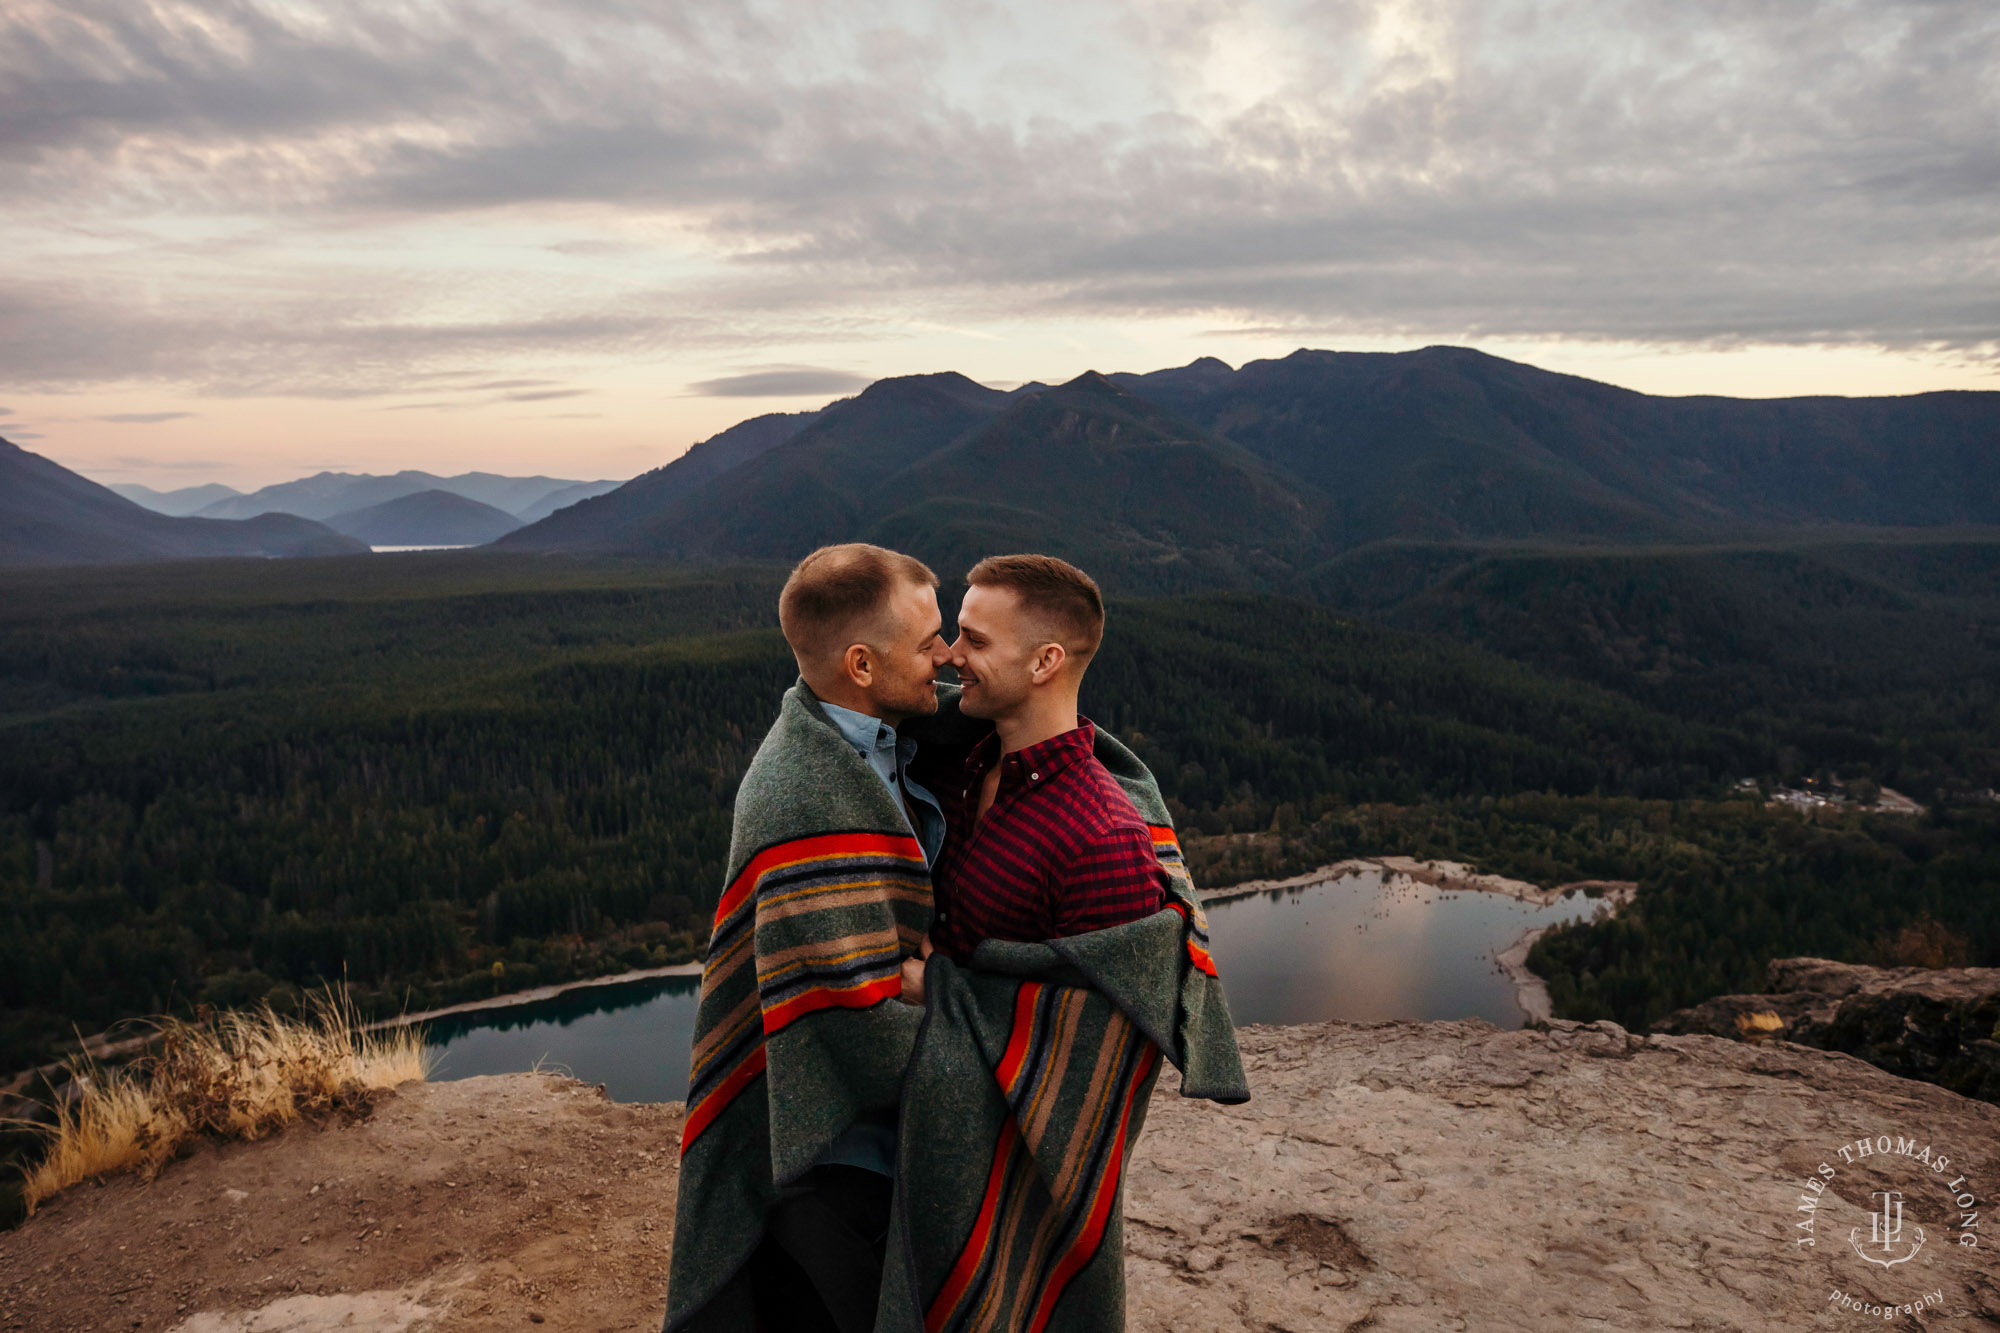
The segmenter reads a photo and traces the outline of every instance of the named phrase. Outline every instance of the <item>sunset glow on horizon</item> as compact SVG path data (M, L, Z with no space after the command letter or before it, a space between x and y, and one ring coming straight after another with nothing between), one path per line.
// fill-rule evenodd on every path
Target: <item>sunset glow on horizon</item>
M1997 15L1981 4L1850 4L1753 11L1719 5L1445 0L968 6L371 0L20 0L1 18L0 435L98 480L170 488L216 480L245 490L322 470L632 477L749 415L815 408L887 376L953 370L998 387L1219 357L1233 365L1306 347L1387 352L1446 342L1651 393L1765 396L2000 389Z

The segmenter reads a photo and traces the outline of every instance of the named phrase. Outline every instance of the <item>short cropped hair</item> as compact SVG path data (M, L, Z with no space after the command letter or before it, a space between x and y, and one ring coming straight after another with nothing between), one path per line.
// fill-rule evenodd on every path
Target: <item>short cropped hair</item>
M1068 654L1082 661L1094 653L1100 644L1106 616L1099 586L1087 574L1057 557L1035 554L991 556L978 562L966 575L967 585L1009 588L1019 596L1024 606L1047 623Z
M931 569L913 557L866 543L846 543L821 547L802 559L788 578L779 598L779 615L784 636L801 663L818 662L858 640L874 626L869 622L881 613L899 584L920 584L934 589L940 582Z

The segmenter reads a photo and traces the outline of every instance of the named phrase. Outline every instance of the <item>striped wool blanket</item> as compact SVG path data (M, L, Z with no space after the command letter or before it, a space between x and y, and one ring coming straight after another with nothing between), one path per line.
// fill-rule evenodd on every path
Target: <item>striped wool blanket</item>
M1150 783L1132 793L1154 826L1155 848L1171 874L1173 906L1139 922L1042 943L982 942L965 968L936 953L926 965L927 1016L904 1085L896 1203L877 1325L878 1333L1096 1333L1124 1328L1123 1167L1141 1128L1163 1055L1181 1069L1181 1094L1235 1104L1249 1097L1233 1029L1207 948L1206 923L1163 809L1138 801ZM1128 791L1136 785L1099 750Z
M897 802L800 680L782 698L779 714L739 785L726 879L705 961L694 1034L664 1329L749 1329L747 1298L737 1277L763 1235L765 1214L781 1187L800 1175L863 1112L895 1108L922 1014L900 1001L902 960L915 952L932 918L931 888L923 852Z
M844 740L802 681L791 689L739 788L727 878L707 956L695 1026L665 1330L751 1329L741 1272L761 1238L769 1204L863 1112L902 1106L898 1184L878 1327L884 1333L942 1328L1095 1330L1120 1326L1123 1296L1120 1212L1123 1156L1139 1128L1162 1053L1183 1069L1183 1094L1236 1101L1248 1096L1200 911L1155 782L1137 757L1100 729L1097 753L1155 829L1156 847L1174 879L1174 907L1144 921L1045 944L983 944L967 969L933 956L924 1010L900 1003L900 967L929 926L932 900L923 855L891 793ZM923 744L965 740L952 686Z

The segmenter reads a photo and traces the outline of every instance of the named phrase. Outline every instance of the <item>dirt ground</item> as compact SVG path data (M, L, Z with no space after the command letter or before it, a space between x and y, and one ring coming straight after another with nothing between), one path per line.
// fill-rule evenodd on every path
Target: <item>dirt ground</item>
M1129 1164L1124 1216L1131 1333L1490 1333L1845 1330L1883 1322L1882 1304L1925 1302L1893 1322L1898 1330L2000 1328L2000 1285L1988 1233L1974 1233L1939 1181L1888 1148L1850 1168L1837 1149L1856 1135L1891 1132L1945 1152L1982 1198L2000 1176L2000 1108L1893 1076L1846 1055L1775 1041L1750 1045L1707 1035L1637 1037L1612 1024L1553 1021L1547 1030L1502 1031L1480 1021L1238 1029L1254 1099L1230 1108L1178 1097L1178 1076L1164 1073ZM663 1317L681 1106L610 1103L597 1088L547 1074L403 1085L362 1119L293 1128L262 1143L204 1147L147 1185L130 1178L76 1188L0 1241L0 1331L174 1330L178 1333L458 1333L462 1330L655 1331ZM1934 1242L1893 1272L1840 1242L1868 1234L1875 1190L1900 1189ZM1794 1212L1802 1181L1841 1163L1816 1206L1825 1246L1799 1248ZM1865 1318L1828 1295L1878 1302Z
M682 1107L611 1103L596 1086L549 1074L417 1084L379 1095L369 1115L292 1127L265 1142L202 1146L148 1184L128 1177L77 1187L44 1206L24 1227L0 1236L0 1329L45 1333L141 1329L196 1333L303 1333L327 1329L471 1331L496 1329L657 1330L663 1315Z

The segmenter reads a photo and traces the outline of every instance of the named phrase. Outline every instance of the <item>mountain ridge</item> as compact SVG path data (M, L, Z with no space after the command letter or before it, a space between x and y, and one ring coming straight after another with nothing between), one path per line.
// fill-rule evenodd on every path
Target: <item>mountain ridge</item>
M520 520L502 509L444 490L433 488L331 516L325 522L328 527L374 546L481 546L521 526Z
M690 447L677 458L609 492L586 498L533 524L542 535L538 549L598 549L643 526L651 515L735 468L790 440L820 415L818 411L795 413L771 413L748 419Z
M213 556L300 556L361 553L367 547L318 523L291 515L270 514L244 520L219 520L158 514L37 454L0 437L0 565L104 563Z
M551 500L557 507L612 490L623 483L612 481L587 481L543 476L515 477L483 472L468 472L445 478L422 470L408 469L390 475L326 471L271 485L246 494L230 494L195 512L197 516L211 518L242 518L270 512L289 513L317 521L430 490L440 490L517 516L533 510L537 519L547 515Z
M234 488L220 483L206 483L162 492L137 483L111 483L107 488L129 500L151 510L177 517L193 516L202 509L226 499L243 494Z
M1087 562L1111 590L1138 594L1233 586L1314 597L1350 553L1389 543L1695 544L1819 530L2000 526L2000 392L1956 390L1890 398L1655 396L1453 346L1399 352L1346 352L1307 348L1233 368L1213 356L1147 373L1088 371L1058 386L1031 381L1003 393L953 371L890 377L816 410L751 417L694 445L669 463L622 484L476 473L320 474L216 501L197 516L279 512L327 520L428 491L444 491L518 517L514 531L486 522L498 548L689 559L794 560L828 541L874 539L948 568L996 549L1042 549ZM402 544L456 544L466 530L401 530Z
M1010 545L1086 557L1118 591L1149 592L1222 585L1305 591L1326 562L1379 541L1545 541L1616 545L1711 541L1727 536L1838 526L2000 524L2000 393L1966 391L1895 398L1664 398L1450 346L1387 354L1306 350L1233 368L1213 357L1146 374L1089 372L1055 388L1032 381L1003 394L954 373L888 378L779 430L765 417L738 424L625 488L508 535L504 547L706 558L796 559L825 541L872 539L944 564ZM1114 441L1149 436L1150 463L1112 467Z
M879 380L853 397L836 401L804 420L756 417L691 448L681 457L611 494L626 499L575 507L564 523L542 522L503 539L501 546L518 549L622 550L655 555L716 555L785 558L802 538L773 542L735 522L749 505L793 534L813 533L835 542L867 522L867 492L897 467L944 445L1009 399L954 372Z

